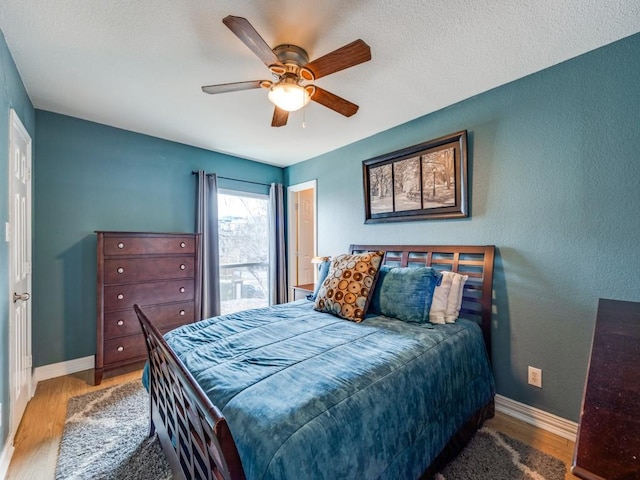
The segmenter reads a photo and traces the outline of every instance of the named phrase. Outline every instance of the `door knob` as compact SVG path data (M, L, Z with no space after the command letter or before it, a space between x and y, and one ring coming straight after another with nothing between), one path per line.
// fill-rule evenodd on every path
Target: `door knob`
M30 295L31 294L27 293L18 294L14 292L13 297L13 303L15 303L19 300L26 301L30 299Z

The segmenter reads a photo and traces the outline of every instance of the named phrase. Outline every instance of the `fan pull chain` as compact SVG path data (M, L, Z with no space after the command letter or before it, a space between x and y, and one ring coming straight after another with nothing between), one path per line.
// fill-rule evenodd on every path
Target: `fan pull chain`
M302 128L306 128L306 116L305 111L306 113L306 108L303 108L302 111L303 115Z

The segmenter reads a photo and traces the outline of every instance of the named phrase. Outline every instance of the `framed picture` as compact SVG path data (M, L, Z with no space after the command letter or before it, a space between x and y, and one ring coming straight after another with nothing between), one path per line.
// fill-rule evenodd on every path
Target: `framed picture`
M467 132L463 131L367 160L363 161L363 174L365 205L365 223L372 223L468 217L467 180Z

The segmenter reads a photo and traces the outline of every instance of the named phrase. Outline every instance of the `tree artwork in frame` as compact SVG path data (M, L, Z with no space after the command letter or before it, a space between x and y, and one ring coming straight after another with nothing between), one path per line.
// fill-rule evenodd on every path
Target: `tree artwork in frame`
M468 217L467 180L467 131L462 131L367 160L363 161L363 173L365 204L365 223L373 223Z

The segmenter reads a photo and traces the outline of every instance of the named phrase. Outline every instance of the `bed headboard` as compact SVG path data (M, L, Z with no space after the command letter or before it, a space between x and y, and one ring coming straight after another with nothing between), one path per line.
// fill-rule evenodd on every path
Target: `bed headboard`
M429 266L439 271L447 270L470 276L464 286L462 306L460 316L478 322L481 327L487 350L491 355L491 328L493 268L494 264L495 247L490 245L484 246L446 245L433 246L425 245L364 245L354 244L350 246L350 253L383 250L385 254L383 261L385 265L405 267L418 266Z

